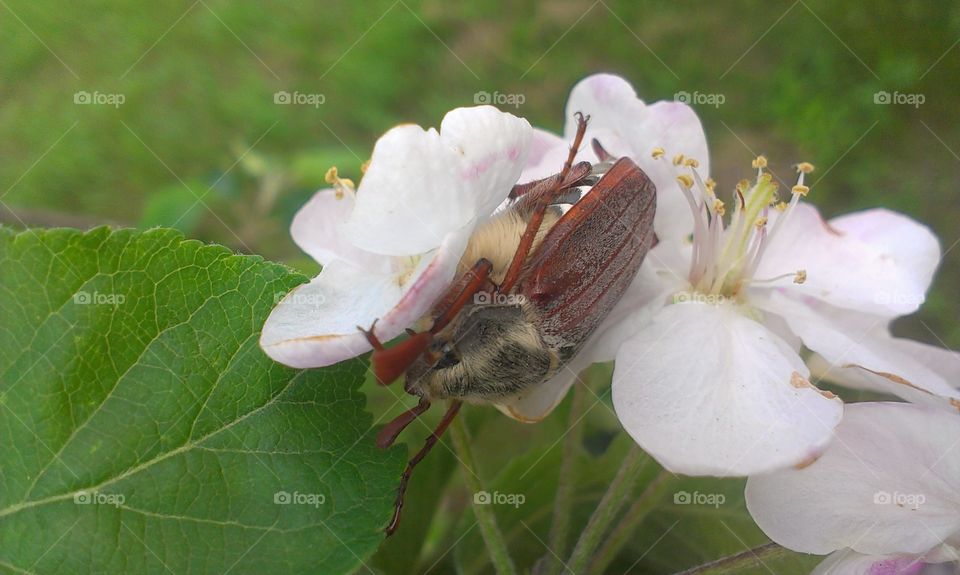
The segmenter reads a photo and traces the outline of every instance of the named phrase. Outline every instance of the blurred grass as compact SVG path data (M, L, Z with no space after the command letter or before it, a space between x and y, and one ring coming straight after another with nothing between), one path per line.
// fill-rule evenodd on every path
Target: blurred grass
M818 0L791 3L742 0L706 5L696 2L472 2L454 6L437 0L261 4L218 1L166 1L134 6L115 1L66 5L49 1L6 0L0 8L4 55L0 61L0 182L5 220L39 224L62 221L178 224L194 236L284 259L299 257L286 235L286 222L299 204L320 184L324 167L335 162L354 176L378 133L403 120L435 125L447 108L472 104L476 91L524 94L519 112L536 124L558 130L567 91L577 80L596 71L613 71L628 77L647 100L670 98L678 91L724 94L723 106L701 106L720 185L740 179L754 153L768 153L774 169L789 179L789 165L803 159L819 164L813 199L828 215L879 205L903 211L931 225L948 249L957 239L960 130L955 119L960 97L953 82L960 72L960 4L886 1L857 6ZM960 346L956 294L960 285L960 250L949 252L926 307L916 318L900 321L898 329L916 338ZM923 106L875 105L872 95L879 90L924 94ZM278 91L324 94L325 102L317 107L273 104ZM124 94L120 107L74 104L76 91ZM183 191L188 186L204 198L200 205Z

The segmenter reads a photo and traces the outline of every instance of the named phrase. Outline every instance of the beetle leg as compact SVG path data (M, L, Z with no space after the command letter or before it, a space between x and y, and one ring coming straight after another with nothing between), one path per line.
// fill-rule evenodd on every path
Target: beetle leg
M576 156L585 134L588 119L577 111L576 118L578 123L576 136L569 150L567 159L562 170L556 178L556 183L537 197L532 199L533 203L531 214L512 261L498 289L502 293L508 293L519 278L523 264L532 249L533 243L542 224L547 207L563 190L575 184L567 181ZM587 167L587 173L577 177L578 180L590 173L589 163L585 163Z
M573 143L570 148L568 157L560 174L559 180L563 183L573 164L574 160L578 152L586 131L589 116L586 117L579 111L574 114L577 121L577 129Z
M452 400L446 412L438 425L431 435L427 437L424 446L409 461L402 475L397 495L393 517L385 530L388 536L393 534L398 528L408 482L416 465L422 461L438 441L458 413L463 402L457 400Z
M474 295L482 290L490 282L489 277L493 267L491 262L485 258L481 258L448 291L446 296L441 300L439 313L435 314L434 321L429 331L433 334L437 333L449 324L452 320L469 302Z
M426 398L421 397L418 405L403 413L392 420L378 433L376 441L377 446L382 449L390 447L394 442L399 434L415 419L427 411L431 404Z
M374 349L371 359L371 364L375 375L380 385L387 385L398 379L421 354L428 353L434 335L444 328L469 301L474 295L490 282L489 275L492 269L492 262L482 258L453 285L441 301L442 310L435 318L429 331L417 332L409 329L405 331L409 337L391 348L385 348L373 332L376 320L369 330L358 327Z

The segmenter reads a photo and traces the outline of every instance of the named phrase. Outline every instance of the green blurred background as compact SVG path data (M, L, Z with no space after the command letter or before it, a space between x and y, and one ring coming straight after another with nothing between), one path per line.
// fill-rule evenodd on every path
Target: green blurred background
M317 269L290 241L286 229L295 210L319 187L330 164L356 179L377 135L401 121L435 126L448 108L473 104L476 92L521 94L525 102L514 111L540 126L559 131L567 93L576 80L606 70L627 77L647 101L673 98L677 92L723 95L722 106L696 105L707 130L716 180L728 187L747 174L754 154L766 153L775 174L792 179L789 166L804 159L817 165L811 198L827 216L878 205L907 213L932 227L948 252L923 311L897 322L896 331L938 345L960 348L960 260L957 185L960 173L960 91L960 4L930 1L834 2L826 0L787 2L740 0L713 3L573 0L551 2L372 0L361 2L228 2L223 0L71 3L46 0L0 0L0 221L9 225L173 225L193 237L285 261L310 273ZM412 554L395 542L377 562L423 569L436 559L440 573L455 554L444 551L459 531L435 525L427 547ZM323 95L319 105L274 103L278 91ZM879 91L924 97L922 105L874 103ZM423 473L445 479L452 467L448 453ZM546 428L521 437L550 446L559 431ZM593 415L599 435L616 427L608 412ZM121 105L81 103L86 92L93 99L124 98ZM507 464L507 457L493 456L490 474ZM743 548L730 540L731 553Z

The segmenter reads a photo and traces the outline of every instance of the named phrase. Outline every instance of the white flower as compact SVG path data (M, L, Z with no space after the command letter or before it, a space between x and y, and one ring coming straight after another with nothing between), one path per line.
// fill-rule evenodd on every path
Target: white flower
M526 168L518 181L525 182L553 175L564 162L577 128L575 112L590 116L583 145L577 156L578 161L601 162L590 142L595 138L609 154L615 157L630 156L652 180L658 190L673 189L680 168L651 158L649 151L655 147L667 148L699 158L705 170L709 167L706 138L698 117L690 107L680 102L662 101L647 105L638 98L633 88L621 77L600 73L582 80L572 90L566 106L566 123L563 137L535 128ZM663 291L652 269L646 264L621 300L583 348L555 378L502 408L514 418L532 421L542 419L562 398L577 378L578 373L593 363L613 360L619 345L628 334L636 329L634 323L620 321L634 310L640 309ZM689 234L694 223L683 195L658 193L654 228L658 237L679 240Z
M589 143L595 138L613 157L630 156L653 181L658 191L674 188L678 169L669 163L656 161L649 153L657 146L700 160L704 173L710 173L706 138L700 120L690 106L681 102L661 101L648 105L638 98L633 88L621 77L599 73L582 80L572 90L566 106L564 138L536 128L527 167L520 178L521 182L553 175L566 158L569 144L576 132L575 112L580 112L589 117L587 131L577 161L601 161ZM693 223L688 206L681 195L659 193L657 200L655 231L660 240L685 237L692 229Z
M804 463L815 459L828 444L844 410L840 399L811 385L811 373L799 354L804 345L815 353L815 374L850 384L892 392L916 400L960 408L960 394L947 383L952 372L960 372L958 354L889 336L890 320L918 309L940 258L940 244L928 229L893 211L871 210L824 222L814 208L800 201L809 191L803 179L813 166L800 163L798 184L788 191L791 201L774 209L777 188L758 157L756 182L742 182L724 204L714 193L715 183L698 175L709 172L705 139L694 111L680 103L643 104L626 81L607 75L588 78L575 87L566 110L591 116L587 139L595 138L611 155L629 155L655 180L659 196L655 229L660 243L652 249L630 291L588 346L571 363L572 370L616 356L613 389L613 404L626 431L669 470L688 474L745 475ZM543 176L563 151L551 135L536 132L531 158L536 167L526 169L520 180ZM567 390L562 381L552 387L557 393ZM594 151L581 152L596 162Z
M851 574L917 574L924 564L960 560L960 416L926 406L897 403L862 403L849 405L843 420L836 430L836 439L818 460L806 468L750 477L746 489L747 507L759 526L773 541L801 553L832 554L814 573Z
M377 319L376 334L383 342L395 338L425 314L453 280L470 234L505 200L525 164L533 130L526 121L488 106L455 109L445 116L438 131L408 124L392 128L377 141L368 167L358 189L332 171L329 178L334 188L319 191L297 214L290 230L297 244L324 266L319 276L292 291L275 307L264 326L259 344L271 358L295 368L327 366L369 351L372 347L357 326L368 327Z
M696 217L692 245L662 241L647 260L657 269L671 296L653 318L619 348L613 386L614 405L623 424L636 441L673 471L691 474L746 475L804 463L816 458L828 443L843 411L838 399L810 384L810 373L798 355L802 345L818 354L819 375L955 409L960 395L948 382L951 373L960 370L960 356L953 352L891 337L887 328L893 318L917 310L940 259L939 243L929 230L906 217L884 210L870 210L824 222L813 207L800 201L808 192L803 176L813 167L802 163L790 203L771 208L776 199L776 186L764 169L767 161L758 157L756 182L741 182L731 200L733 216L724 224L726 205L715 196L712 183L701 180L695 168L680 178L680 187Z

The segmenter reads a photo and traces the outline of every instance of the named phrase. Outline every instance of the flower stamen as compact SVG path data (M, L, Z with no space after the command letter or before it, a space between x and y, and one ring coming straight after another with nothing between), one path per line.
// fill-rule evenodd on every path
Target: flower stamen
M769 172L764 171L768 163L764 156L758 156L751 165L758 170L754 182L743 180L734 188L732 210L728 226L724 222L728 206L714 192L715 182L709 178L705 183L697 169L697 161L679 154L673 157L674 165L689 168L689 172L677 176L677 180L691 210L694 220L693 247L688 279L693 290L706 295L739 296L742 286L754 283L768 283L790 278L799 285L806 281L806 270L801 270L764 279L754 277L766 249L800 200L811 191L804 184L804 175L813 170L812 165L805 163L796 165L799 175L789 203L777 202L777 185ZM768 226L769 211L774 207L781 211L772 226Z
M345 194L349 194L352 198L355 194L355 186L352 180L345 178L339 178L337 166L333 166L326 171L325 181L334 187L336 199L341 200Z

